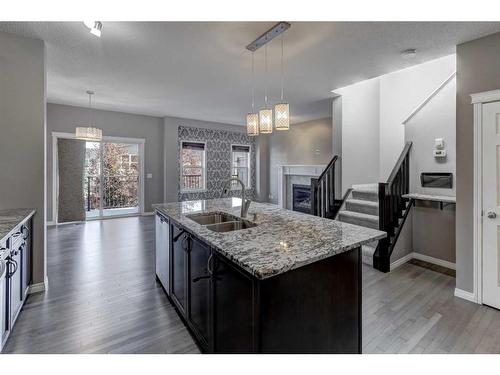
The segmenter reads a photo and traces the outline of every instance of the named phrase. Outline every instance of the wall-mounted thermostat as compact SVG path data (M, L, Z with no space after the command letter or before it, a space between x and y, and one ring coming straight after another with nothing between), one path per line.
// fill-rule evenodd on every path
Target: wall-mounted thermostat
M435 141L435 143L433 151L433 156L436 158L445 158L446 156L446 151L444 148L444 142L443 138L436 138Z
M434 151L433 149L433 154L435 158L441 158L446 157L446 150L435 149Z

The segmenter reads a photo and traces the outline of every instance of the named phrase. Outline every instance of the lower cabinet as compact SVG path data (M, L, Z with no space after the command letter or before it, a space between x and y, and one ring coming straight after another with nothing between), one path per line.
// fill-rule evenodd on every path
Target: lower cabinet
M252 278L244 274L214 252L209 245L188 233L173 223L171 228L172 238L172 290L171 297L178 311L194 334L202 350L210 352L237 353L253 352L253 294L254 284Z
M213 344L212 351L219 353L249 353L255 351L254 342L254 282L251 278L232 266L223 258L218 256L214 256L214 277L212 282L213 288Z
M212 276L211 267L212 256L210 247L206 244L195 238L191 238L190 242L189 261L189 270L190 274L189 281L189 320L192 324L203 345L208 349L210 336L210 325L211 280Z
M189 235L182 229L172 224L172 252L171 256L172 268L172 275L171 279L172 283L171 288L171 296L179 309L180 309L184 315L186 311L187 293L187 253L189 250Z
M32 256L31 251L31 237L32 219L16 228L15 233L7 239L6 248L8 253L4 254L5 272L2 279L0 274L0 317L1 321L0 328L0 352L3 347L9 335L13 328L28 293L29 284L31 283L31 260Z

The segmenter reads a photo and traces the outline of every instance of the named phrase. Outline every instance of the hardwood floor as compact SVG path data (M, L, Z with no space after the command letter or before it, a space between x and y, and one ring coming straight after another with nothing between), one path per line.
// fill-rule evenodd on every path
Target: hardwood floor
M40 293L29 296L5 349L6 353L199 353L198 349L193 340L167 299L161 287L156 283L154 273L154 217L134 217L90 222L83 224L62 226L48 229L48 267L49 289L45 294Z
M199 353L197 346L154 278L154 217L138 217L89 222L85 224L63 226L48 229L48 264L49 290L29 297L7 344L4 353ZM500 353L500 311L453 297L455 278L408 263L385 275L363 264L363 353Z

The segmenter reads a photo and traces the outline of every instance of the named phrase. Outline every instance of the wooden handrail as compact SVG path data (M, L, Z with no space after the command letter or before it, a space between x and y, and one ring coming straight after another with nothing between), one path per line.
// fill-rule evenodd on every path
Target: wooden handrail
M387 237L379 241L377 248L374 255L374 267L379 270L385 272L390 271L390 258L399 235L410 209L412 204L407 204L408 200L402 196L409 192L410 176L410 151L412 143L408 142L401 153L386 183L378 183L379 217L379 229L387 233Z
M311 214L322 217L328 217L332 218L334 216L336 207L335 194L335 163L340 158L335 154L318 178L311 178Z
M410 150L412 146L412 142L407 142L396 163L388 179L387 180L387 184L392 185L397 174L401 168L401 166Z
M335 155L328 164L325 169L318 178L318 181L322 180L328 171L336 162L338 158L338 155Z

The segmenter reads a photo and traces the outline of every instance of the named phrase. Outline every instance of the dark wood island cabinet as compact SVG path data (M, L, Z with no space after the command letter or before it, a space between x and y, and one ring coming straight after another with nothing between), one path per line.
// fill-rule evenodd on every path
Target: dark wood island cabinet
M361 270L360 245L352 247L348 250L268 277L261 277L250 272L203 238L197 231L184 225L173 217L168 217L170 222L168 248L170 259L170 288L164 288L177 311L195 338L202 351L210 353L361 353ZM168 214L162 210L157 215Z

